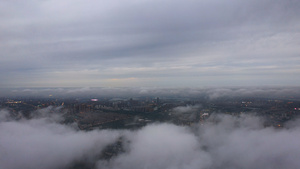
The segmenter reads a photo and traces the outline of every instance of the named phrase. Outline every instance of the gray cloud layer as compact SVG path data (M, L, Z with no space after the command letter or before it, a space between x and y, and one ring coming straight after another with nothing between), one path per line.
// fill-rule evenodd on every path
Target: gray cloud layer
M60 124L54 116L45 116L45 114L60 110L52 107L36 112L39 115L29 120L22 119L17 121L9 117L10 112L3 110L0 111L0 168L45 168L49 169L70 167L75 161L94 161L95 167L99 169L106 168L110 168L114 169L121 168L125 169L140 168L151 168L164 169L169 168L198 169L238 169L242 168L249 169L263 168L267 169L282 168L297 169L300 165L299 159L300 151L300 144L298 140L300 136L299 119L286 124L287 128L279 129L275 129L271 127L263 128L263 120L257 117L249 116L234 117L227 115L213 115L205 125L196 125L192 128L177 126L170 124L151 124L137 131L97 130L87 132L81 131L77 131L74 127ZM121 135L123 138L124 152L116 156L110 160L97 159L97 157L104 147L116 141Z
M212 0L192 1L167 0L161 1L136 1L132 0L124 2L119 0L107 1L92 1L68 0L63 2L54 0L46 1L29 0L25 2L0 0L1 19L0 28L1 43L0 48L0 77L2 86L61 87L74 86L182 86L217 85L299 85L299 53L300 3L296 0L285 1L275 0L251 1L243 2L235 0L223 1Z

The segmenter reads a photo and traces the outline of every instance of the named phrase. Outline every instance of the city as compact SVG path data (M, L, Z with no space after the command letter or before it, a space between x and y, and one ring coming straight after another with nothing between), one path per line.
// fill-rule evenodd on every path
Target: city
M177 169L300 169L300 163L300 36L300 0L253 0L249 1L229 0L194 0L190 1L172 0L108 0L87 1L79 0L34 0L18 1L0 0L0 169Z
M288 96L270 98L246 96L240 97L228 96L212 99L199 95L199 97L175 97L171 95L159 97L148 96L126 97L102 97L92 98L75 96L62 98L51 94L43 97L30 96L24 97L2 97L0 100L0 107L2 115L2 123L13 121L17 122L32 121L45 118L51 120L50 124L54 124L62 126L71 126L75 132L88 132L114 130L138 132L150 126L164 124L170 124L195 130L200 130L217 126L223 119L232 118L230 125L237 125L233 131L238 129L240 125L244 125L245 121L240 119L259 118L262 122L252 124L254 128L262 126L262 128L268 129L272 128L281 131L288 130L290 122L298 118L300 113L300 100L294 97ZM106 161L113 160L129 152L126 145L130 143L128 136L120 135L114 141L110 141L102 150L97 153L95 160ZM82 160L72 162L72 163L66 166L69 169L81 169L96 168L97 164L94 160L90 161ZM4 111L9 112L5 117L3 122L3 115ZM207 151L209 145L200 148ZM61 118L57 120L56 114ZM44 121L45 126L48 122Z
M265 126L283 127L285 122L294 118L300 114L300 100L289 98L284 99L272 98L223 98L211 100L202 98L164 98L154 97L118 98L69 98L65 99L61 98L56 98L51 95L46 98L32 98L20 99L1 98L1 109L10 109L12 113L17 119L21 112L22 117L30 118L30 113L40 109L46 108L50 106L59 107L61 112L64 112L65 120L66 123L77 123L80 130L91 130L94 128L123 128L140 127L152 122L170 122L179 125L192 125L193 123L204 122L212 114L227 114L235 116L239 116L245 114L263 117L265 120Z

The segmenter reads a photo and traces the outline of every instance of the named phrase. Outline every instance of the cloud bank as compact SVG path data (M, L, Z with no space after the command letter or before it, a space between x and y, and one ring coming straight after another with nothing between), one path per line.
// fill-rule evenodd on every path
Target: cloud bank
M159 97L179 97L194 98L215 99L227 97L237 98L238 97L249 97L280 98L299 98L300 92L299 87L278 87L274 86L256 87L243 87L239 86L237 87L205 87L191 88L153 87L95 87L73 88L0 88L0 97L48 97L50 95L56 98L63 97L63 98L72 97L86 97L91 98L95 97L101 98L105 97L109 98L118 97L142 97L146 96Z
M87 132L79 131L73 126L68 126L60 124L57 117L51 116L46 117L42 115L28 120L22 119L18 121L6 119L2 117L0 125L0 145L1 149L0 154L0 168L6 169L13 168L29 168L36 169L43 168L47 169L62 168L66 168L76 162L89 159L100 153L104 147L113 142L121 135L117 132L104 130ZM46 109L41 113L50 113L50 109ZM7 114L7 112L1 110L0 114Z
M298 140L300 137L300 127L297 120L290 122L287 128L278 129L271 127L263 127L263 119L253 116L248 116L212 115L204 125L196 125L192 127L185 127L167 123L155 123L134 131L128 130L124 131L110 130L79 131L73 126L68 126L49 119L49 117L38 117L26 120L25 119L17 120L7 119L7 116L1 116L0 131L0 168L68 168L72 167L75 162L82 161L92 163L92 168L101 169L107 168L114 169L150 168L165 169L177 168L190 169L253 169L262 168L267 169L282 168L296 169L300 167L300 163L298 159L300 155L300 144ZM122 144L124 151L114 156L109 160L99 158L99 153L108 145L116 141L122 136ZM10 113L3 110L0 113L5 114Z

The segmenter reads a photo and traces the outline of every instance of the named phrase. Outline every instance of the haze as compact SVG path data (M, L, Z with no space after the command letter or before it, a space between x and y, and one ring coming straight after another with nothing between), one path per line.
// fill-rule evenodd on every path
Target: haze
M253 169L260 168L271 169L275 168L282 169L284 168L295 169L299 168L300 164L298 158L300 154L300 144L298 140L300 135L299 120L294 120L286 124L287 128L277 129L270 127L264 127L262 119L249 115L245 115L238 117L221 114L211 116L209 121L204 125L197 124L192 128L185 126L180 126L169 123L153 123L137 130L108 130L78 131L75 124L67 125L61 124L63 119L61 115L60 108L49 107L35 112L35 116L30 119L15 120L10 116L10 112L6 110L0 110L0 145L1 149L0 154L0 167L5 169L16 168L48 169L59 168L66 168L75 169L74 165L80 162L91 163L91 168L127 169L150 168L165 169L170 168L197 169ZM109 160L99 159L99 155L103 151L105 147L115 142L121 137L125 150ZM174 110L183 113L192 109L179 107Z
M300 0L187 0L25 0L0 0L0 169L28 168L33 169L55 169L59 168L72 169L177 169L300 169L300 118Z

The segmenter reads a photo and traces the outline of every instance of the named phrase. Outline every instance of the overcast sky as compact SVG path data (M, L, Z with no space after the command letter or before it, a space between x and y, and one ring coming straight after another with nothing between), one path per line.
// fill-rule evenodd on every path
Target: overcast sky
M252 0L248 1L234 0L191 0L187 1L177 0L101 0L97 1L91 0L37 0L15 1L0 0L0 87L130 87L134 86L159 87L180 87L258 85L279 85L296 86L300 85L300 0Z

